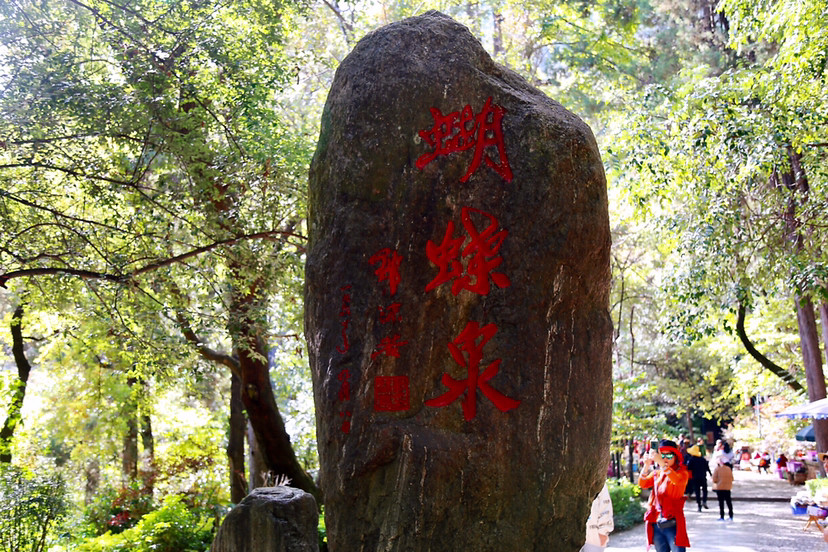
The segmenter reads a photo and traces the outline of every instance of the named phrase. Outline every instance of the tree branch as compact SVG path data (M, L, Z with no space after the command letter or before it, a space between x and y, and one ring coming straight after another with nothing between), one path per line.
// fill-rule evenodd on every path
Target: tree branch
M31 371L31 366L25 355L22 331L22 320L24 309L22 304L17 306L13 314L10 326L12 338L12 351L18 371L18 380L12 384L13 392L11 402L8 406L7 416L0 433L0 463L11 463L11 443L16 427L21 421L21 412L26 391L27 382Z
M241 241L260 239L266 239L275 235L282 235L285 237L291 237L303 239L305 238L295 233L278 230L275 230L246 235L226 240L221 241L194 249L186 253L156 262L136 270L129 274L126 278L131 279L141 274L184 261L189 258L194 257L218 247L232 245Z
M328 0L323 0L323 2L334 14L339 21L340 28L342 31L347 43L350 43L350 38L349 34L353 33L353 26L349 23L347 21L338 6L334 4Z
M13 201L34 209L47 212L57 217L66 219L84 224L87 224L104 228L122 233L125 233L126 231L114 226L92 220L71 216L49 207L42 206L38 204L16 196L4 190L0 189L0 197L5 197Z
M58 171L78 178L98 180L115 184L127 186L133 185L133 183L122 180L99 175L90 175L79 172L72 169L38 162L30 162L28 163L13 163L0 165L0 169L23 168L38 168Z
M784 381L789 387L798 393L805 395L805 389L788 371L774 363L757 350L748 337L745 330L746 305L740 301L739 306L737 323L736 327L739 337L748 353L758 362L764 367Z
M216 351L205 345L203 341L198 338L189 321L180 310L176 310L176 320L184 336L189 343L194 346L201 356L207 360L221 364L229 368L237 377L241 377L239 361L238 359L230 355Z
M125 284L142 274L181 262L187 259L223 246L232 245L241 241L261 239L267 239L273 236L282 236L286 238L295 238L305 241L305 237L292 232L280 230L272 230L237 237L212 243L173 257L154 262L130 272L120 274L116 274L62 267L47 267L24 269L13 271L0 275L0 287L6 288L8 281L17 278L44 275L52 275L63 274L75 276L85 279L95 279L109 281L120 284ZM302 251L302 247L297 246Z

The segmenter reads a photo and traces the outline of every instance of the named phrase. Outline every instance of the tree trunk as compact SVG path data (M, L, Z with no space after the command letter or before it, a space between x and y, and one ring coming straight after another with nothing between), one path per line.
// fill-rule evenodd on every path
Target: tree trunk
M127 484L136 480L138 475L138 406L133 391L137 378L133 377L129 377L126 382L131 392L124 405L124 416L127 426L123 441L122 460L122 473Z
M0 434L0 462L12 463L11 446L14 432L18 424L22 421L21 412L25 395L28 378L31 370L31 366L25 355L22 331L22 319L24 310L23 305L18 305L13 314L10 326L12 338L12 350L18 372L18 380L13 383L13 392L6 419Z
M93 458L87 462L84 471L85 478L84 497L84 505L89 506L94 500L97 494L100 482L100 463L98 458Z
M126 484L136 480L138 472L138 426L137 421L133 416L127 417L127 429L124 437L122 459L122 471Z
M230 479L231 502L238 504L247 495L248 487L245 475L245 449L244 444L246 423L241 395L241 379L235 374L231 374L231 388L229 434L227 449Z
M825 350L826 360L828 360L828 302L822 301L819 308L822 330L822 334L823 346Z
M809 398L812 402L826 397L826 388L813 303L808 295L801 295L798 291L795 296L797 319ZM796 253L801 253L806 245L797 216L797 205L800 198L803 203L807 202L809 193L809 183L804 168L801 163L802 154L789 145L787 151L790 164L790 171L777 176L777 185L783 185L789 190L788 207L784 215L788 236ZM818 448L823 451L828 447L828 420L814 420L815 435Z
M230 356L211 349L197 336L183 312L177 312L177 320L186 339L194 346L204 358L227 366L239 380L239 391L240 399L247 413L248 422L256 436L249 441L253 450L258 450L263 467L260 473L271 472L274 476L285 475L291 479L292 485L313 494L318 504L322 504L321 493L313 481L297 461L275 400L270 379L265 332L254 323L256 311L264 311L264 306L255 294L260 282L253 281L245 290L234 289L229 310L231 318L228 329L233 341L234 355ZM259 484L256 466L250 465L251 474L247 482L251 491ZM232 274L240 274L241 262L230 263Z
M143 491L149 494L153 493L156 476L156 471L154 449L154 437L152 431L151 418L149 414L143 414L141 417L140 436L143 449L142 458L141 478L143 485Z
M250 490L264 486L267 479L268 470L263 458L252 427L248 421L246 430L248 449L249 482Z
M299 488L314 495L321 504L319 491L310 476L303 470L295 456L288 434L276 403L270 380L266 357L263 348L257 346L258 354L240 350L239 354L242 373L242 398L263 460L267 470L275 475L284 475L290 478L292 486Z
M634 357L635 349L634 322L634 314L635 306L633 305L630 310L629 332L630 334L630 377L632 378L634 375Z
M826 397L826 388L816 322L813 305L810 298L796 296L796 308L802 354L805 368L809 400L812 402ZM815 433L818 450L823 451L828 450L828 420L814 420Z
M322 504L321 493L311 477L306 473L299 463L292 448L291 442L276 402L270 378L267 343L264 334L255 322L255 313L263 310L256 295L254 283L249 292L244 294L237 290L233 293L231 311L237 317L235 322L236 328L231 328L231 334L236 335L236 350L238 358L243 402L262 458L268 471L275 477L283 475L289 477L292 485L313 495L318 504Z
M613 337L613 346L616 359L616 367L620 372L622 364L622 355L618 341L620 337L623 315L625 296L625 277L623 269L620 268L618 277L620 278L620 288L618 304L618 320L616 324L614 324ZM630 376L632 379L633 375L631 372Z
M686 422L688 430L688 438L691 442L695 442L693 423L692 410L689 406L685 414Z
M493 57L497 58L504 53L503 40L503 34L502 25L505 17L498 11L493 11Z

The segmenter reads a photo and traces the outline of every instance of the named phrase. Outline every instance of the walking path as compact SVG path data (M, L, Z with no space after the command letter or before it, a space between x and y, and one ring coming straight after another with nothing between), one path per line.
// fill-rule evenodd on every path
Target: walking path
M688 501L685 508L689 538L692 546L688 552L826 552L828 545L824 540L821 532L811 527L804 530L808 516L792 515L789 500L798 491L804 489L801 485L793 486L773 475L734 470L733 504L734 510L734 522L719 522L718 503L714 492L709 490L708 509L698 513L695 500ZM612 534L606 552L644 552L647 548L644 524L626 531Z

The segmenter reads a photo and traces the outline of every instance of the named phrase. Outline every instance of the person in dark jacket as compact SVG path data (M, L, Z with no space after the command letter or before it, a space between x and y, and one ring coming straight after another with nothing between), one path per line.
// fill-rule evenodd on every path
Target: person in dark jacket
M695 491L698 512L702 512L702 508L708 509L707 501L708 495L707 474L712 474L709 467L709 463L700 450L697 444L687 449L688 455L686 465L691 474L691 478L688 487L688 495L692 496Z

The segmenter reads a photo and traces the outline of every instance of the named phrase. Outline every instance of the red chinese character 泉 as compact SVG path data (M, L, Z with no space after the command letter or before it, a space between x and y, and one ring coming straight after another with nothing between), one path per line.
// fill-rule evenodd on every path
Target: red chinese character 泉
M490 290L489 279L500 288L509 287L510 279L504 273L492 272L504 261L498 253L503 241L508 234L508 230L498 229L499 223L495 217L480 210L464 207L461 213L462 223L471 241L463 247L466 237L454 238L454 222L449 221L442 243L438 245L429 240L426 246L427 258L439 268L437 276L424 288L427 292L453 279L452 292L455 296L463 289L486 296ZM489 224L482 232L478 231L471 217L472 213L479 213L488 220ZM469 257L465 273L460 260L465 257Z
M395 335L392 337L384 337L379 344L374 352L372 352L371 357L373 359L377 356L383 354L387 356L396 357L400 357L400 348L408 343L407 341L400 341L401 337L400 335Z
M375 273L378 278L378 282L389 281L390 293L392 296L396 293L397 287L400 281L400 264L403 259L397 252L385 247L368 259L371 264L379 264L379 268L375 269Z
M501 358L494 361L480 373L479 367L482 360L482 349L498 330L494 324L488 324L480 328L478 322L470 321L459 335L448 347L455 362L467 368L468 374L467 378L459 380L453 379L447 372L442 375L441 382L449 389L444 394L436 398L425 401L426 405L434 407L443 407L455 402L465 391L466 395L462 404L464 418L467 422L475 417L477 406L477 388L503 413L517 407L521 402L508 397L491 387L488 382L497 374L501 362Z
M410 409L409 388L409 377L404 376L377 376L374 381L374 410L391 412L396 411L406 411Z
M415 163L420 170L439 156L474 148L473 160L466 173L459 181L466 182L477 169L482 161L507 181L511 181L513 177L505 149L502 128L502 121L505 109L497 105L492 105L492 98L488 97L481 112L475 116L469 104L459 112L453 112L445 115L438 109L432 107L430 111L435 123L430 130L420 130L419 134L434 150L419 157ZM489 146L495 146L501 163L495 162L484 150Z

